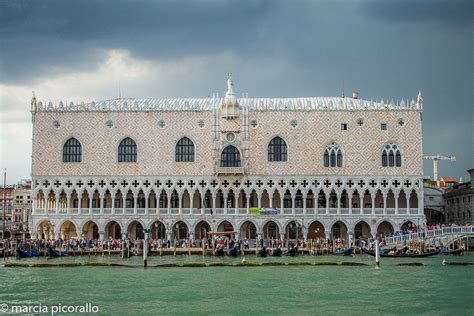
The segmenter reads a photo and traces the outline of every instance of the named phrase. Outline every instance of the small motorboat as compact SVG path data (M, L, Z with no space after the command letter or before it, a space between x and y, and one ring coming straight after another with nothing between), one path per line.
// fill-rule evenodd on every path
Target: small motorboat
M437 255L441 252L440 251L439 249L431 251L422 253L382 253L381 252L380 257L389 258L401 258L406 257L410 258L421 257L427 257ZM375 256L375 252L369 250L365 248L363 248L363 252L371 256Z
M259 257L266 257L268 256L268 252L266 247L262 247L262 248L258 250L257 255Z
M234 245L229 248L228 255L231 256L235 257L239 255L240 250L239 247Z
M28 250L24 249L17 248L16 250L17 256L21 258L32 257L39 256L39 250L37 249Z
M296 256L298 251L298 247L296 246L294 247L289 248L285 254L285 256Z
M64 257L68 255L68 252L66 251L59 251L52 248L48 248L48 250L50 257L54 258L57 257Z
M277 257L281 257L283 253L280 247L276 248L275 248L272 253L272 256Z

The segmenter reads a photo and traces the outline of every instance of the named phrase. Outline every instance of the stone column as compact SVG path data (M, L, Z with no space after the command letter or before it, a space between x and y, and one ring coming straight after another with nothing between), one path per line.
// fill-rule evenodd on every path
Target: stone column
M184 194L180 192L178 192L178 205L179 211L178 209L178 214L182 214L182 202Z
M269 201L269 208L272 208L273 206L273 196L274 192L270 194L268 191Z
M303 201L303 215L306 215L307 212L306 207L307 209L306 201L307 197L307 193L305 191L302 195Z
M93 197L94 193L90 194L88 192L89 202L89 214L92 214L92 205Z
M171 194L167 192L167 213L170 214L171 214Z
M145 214L148 214L149 204L149 192L144 192L145 204Z
M315 193L314 196L314 203L315 211L315 215L317 215L319 210L319 193Z
M284 241L285 236L285 232L280 232L280 240Z
M341 213L341 205L342 193L336 192L337 196L337 214L340 215Z
M104 213L104 205L105 195L104 193L100 193L99 197L100 201L100 214L103 215Z
M395 209L395 215L398 215L399 214L398 203L399 196L399 192L394 192Z
M138 194L140 193L136 192L138 193L133 192L132 195L133 193L133 214L137 214L137 206Z
M217 198L217 193L212 193L212 200L213 206L212 204L213 213L216 214L216 210Z
M228 193L223 193L222 196L224 203L223 202L224 206L224 214L227 214L228 197Z
M59 214L60 210L60 199L58 195L56 195L55 203L56 213L57 214Z
M82 213L81 212L82 200L83 192L77 192L78 202L78 214Z
M192 191L190 194L188 191L188 193L190 197L190 204L189 206L190 210L190 214L193 214L193 203L195 191Z
M361 195L359 191L360 205L360 213L363 214L364 204L364 200L365 192L362 194Z
M103 231L99 231L99 239L101 242L104 241L105 237L105 232Z
M125 193L125 195L122 191L122 204L123 214L127 213L126 212L125 210L126 208L126 200L128 193Z
M424 213L424 204L423 193L424 192L420 191L418 193L417 191L418 203L418 215L420 215Z
M284 214L284 194L282 195L281 193L280 196L280 214L282 215Z
M354 238L353 232L348 232L348 244L350 247L353 241L353 237Z
M201 209L201 214L205 214L205 207L206 209L205 200L206 192L203 193L205 194L200 194L201 201L202 211Z
M111 211L112 215L115 214L115 200L116 192L111 192Z
M67 214L70 214L70 209L71 195L69 192L66 196L66 204L67 202L66 210Z
M250 205L250 195L248 194L246 194L246 200L247 214L250 214L250 209L249 211Z
M372 191L371 196L371 203L372 209L371 211L372 215L375 215L375 203L376 191L374 194Z
M385 191L383 194L382 192L383 200L383 214L386 215L387 213L387 209L386 211L387 207L386 208L387 204L387 194Z
M331 231L325 231L325 236L326 240L331 239Z
M263 193L261 192L256 192L258 203L258 207L260 210L261 206L261 201Z
M295 213L295 197L296 199L295 193L291 193L291 198L292 204L291 206L293 216Z
M405 191L406 199L406 212L408 216L410 212L410 195L412 194L407 194Z
M239 194L235 194L234 192L235 211L235 214L238 214L238 208L239 206L238 205L240 192Z
M326 214L329 214L329 204L330 194L326 193L325 195L326 199Z
M351 193L348 193L348 197L349 209L349 214L352 214L352 206L353 192L349 192Z

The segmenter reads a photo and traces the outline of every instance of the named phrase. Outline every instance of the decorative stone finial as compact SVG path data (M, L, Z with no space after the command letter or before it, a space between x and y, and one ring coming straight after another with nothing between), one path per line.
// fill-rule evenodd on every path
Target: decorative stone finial
M420 90L417 96L417 105L421 107L423 106L423 103L424 99L421 93L421 92Z
M31 101L31 112L36 112L36 105L37 107L35 93L33 90L32 94L33 94Z

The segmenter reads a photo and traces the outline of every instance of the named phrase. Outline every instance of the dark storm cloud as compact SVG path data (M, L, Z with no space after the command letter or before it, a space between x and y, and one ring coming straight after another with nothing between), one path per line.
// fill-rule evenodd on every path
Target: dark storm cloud
M410 23L416 23L422 21L430 21L438 23L444 23L456 26L465 26L472 25L473 21L473 12L474 6L472 0L396 0L371 0L363 3L361 7L361 11L367 14L370 18L379 19L386 21Z
M254 1L246 3L235 1L191 1L187 2L169 1L117 1L7 1L1 2L0 15L0 38L2 45L1 55L2 65L2 81L12 82L31 79L42 71L56 72L63 70L94 68L103 56L103 50L121 48L128 50L137 57L151 59L175 59L189 55L195 56L228 50L239 49L238 45L254 38L255 25L260 16L264 15L268 8L266 1ZM52 69L47 68L54 65Z
M473 1L448 0L350 1L98 1L0 1L0 83L10 83L26 86L56 74L92 71L103 63L109 49L124 49L139 60L165 61L230 53L223 65L217 57L211 69L201 69L192 75L200 80L186 81L186 90L174 89L184 95L216 91L220 86L214 77L232 70L236 72L238 91L248 92L252 96L341 95L343 84L348 95L353 90L358 90L363 98L388 99L414 98L420 89L426 97L423 116L424 140L423 149L426 154L458 155L458 162L441 164L440 174L458 177L473 167L472 58ZM432 171L430 163L425 163L425 171L428 176Z

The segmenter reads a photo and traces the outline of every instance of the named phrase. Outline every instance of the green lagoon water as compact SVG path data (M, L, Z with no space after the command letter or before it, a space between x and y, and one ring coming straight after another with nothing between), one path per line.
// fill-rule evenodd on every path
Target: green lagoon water
M474 266L440 265L443 259L453 262L474 262L474 254L465 257L437 256L428 258L398 259L382 259L380 270L373 267L374 259L365 255L350 258L335 256L264 258L246 256L248 262L302 261L309 262L337 262L348 261L368 263L372 266L291 266L171 268L141 268L141 258L122 259L111 256L72 257L53 259L43 258L23 259L19 262L51 263L70 262L112 262L125 264L131 267L95 267L87 266L68 268L11 268L0 266L0 303L27 305L81 305L89 303L99 306L99 314L114 315L151 315L174 314L200 315L213 314L236 315L377 315L381 314L406 315L474 315ZM222 258L194 256L164 257L149 257L149 266L162 263L227 262L240 262L241 258ZM397 266L397 263L420 262L424 266Z

